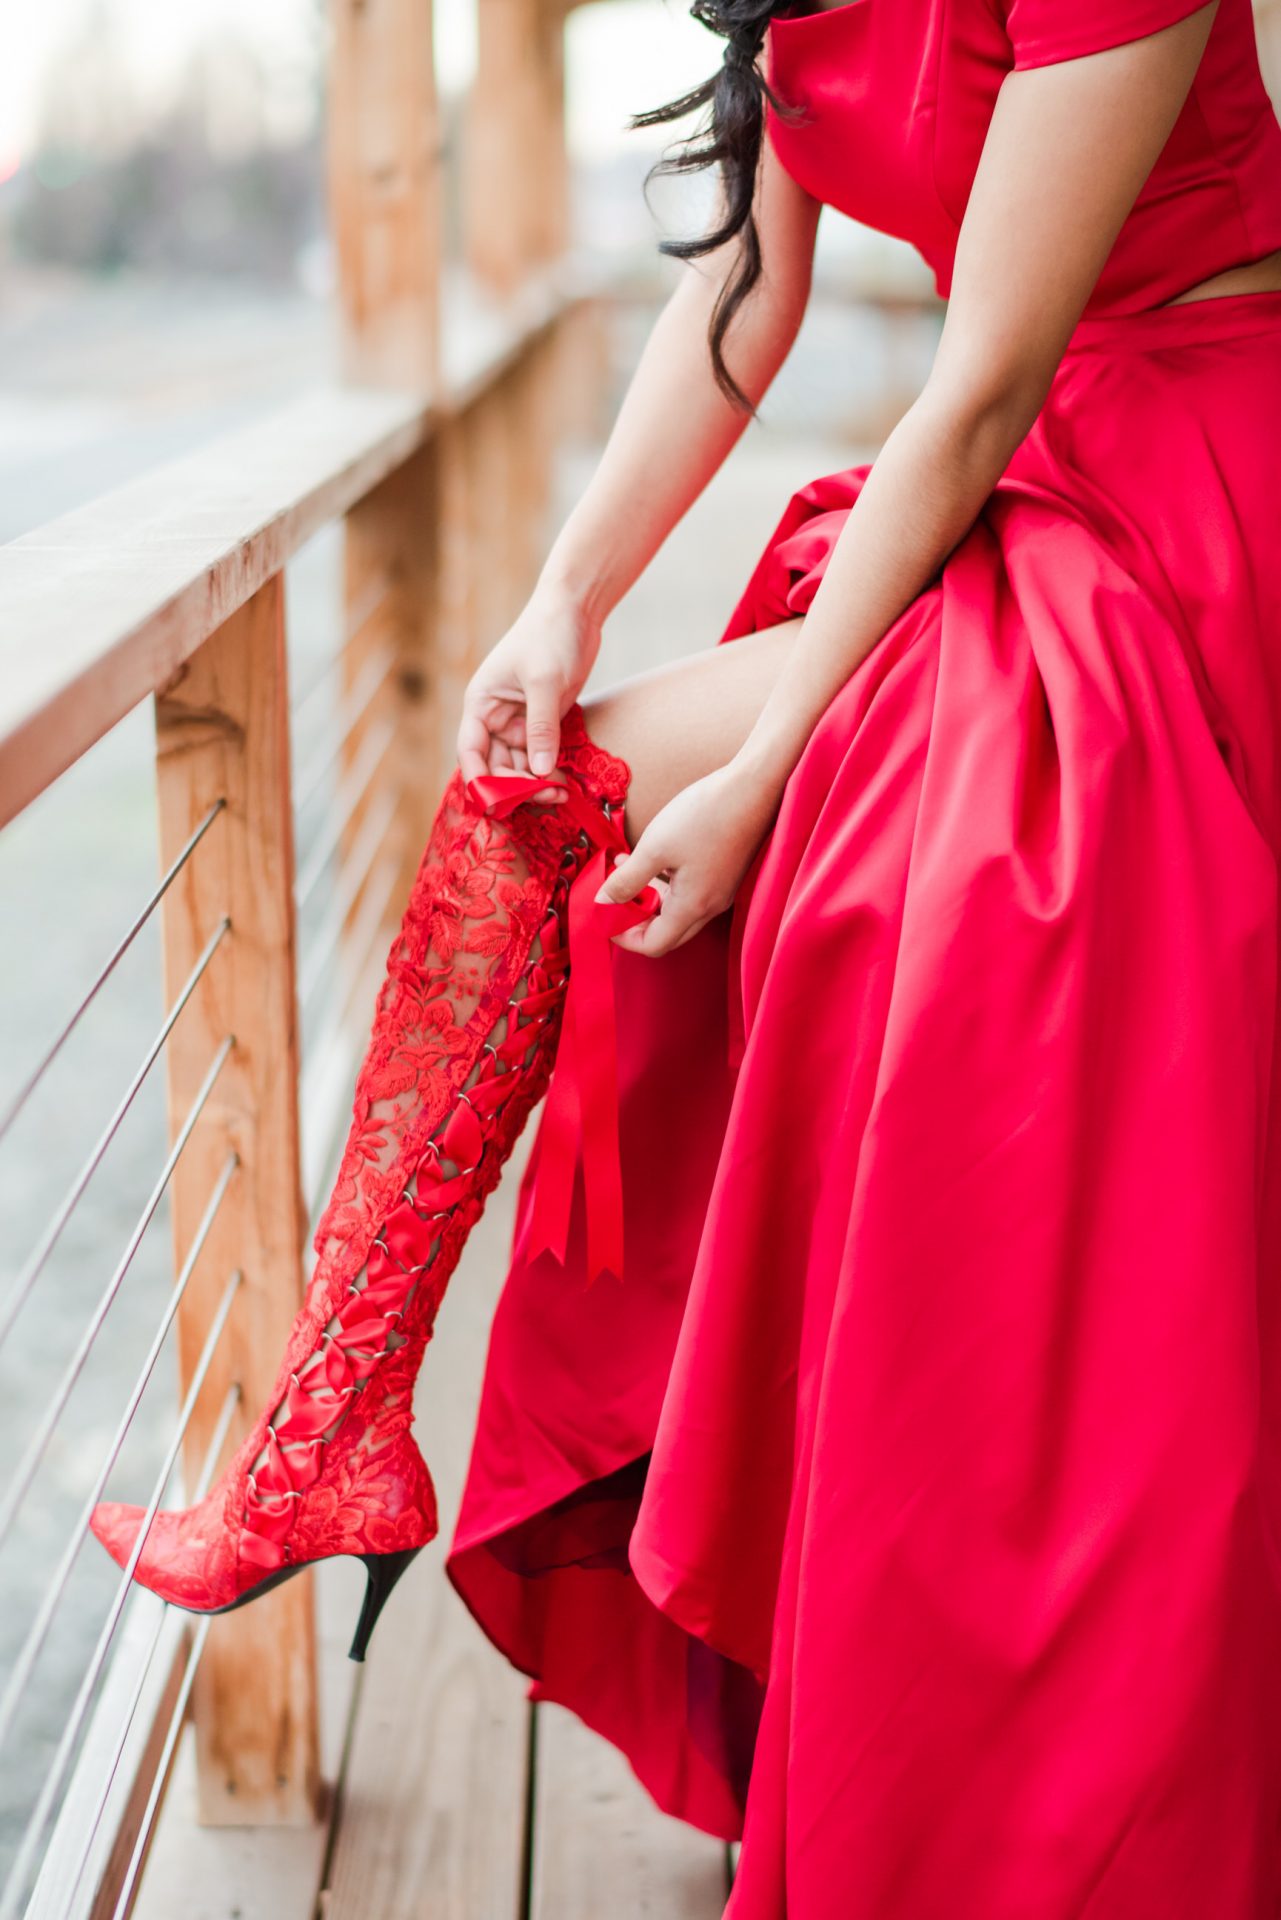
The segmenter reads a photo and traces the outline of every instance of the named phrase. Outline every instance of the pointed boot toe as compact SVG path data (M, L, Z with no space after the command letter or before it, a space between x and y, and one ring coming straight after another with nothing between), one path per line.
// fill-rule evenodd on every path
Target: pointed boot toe
M129 1558L145 1509L140 1506L116 1501L108 1501L97 1504L92 1512L89 1523L92 1531L118 1564L123 1567Z

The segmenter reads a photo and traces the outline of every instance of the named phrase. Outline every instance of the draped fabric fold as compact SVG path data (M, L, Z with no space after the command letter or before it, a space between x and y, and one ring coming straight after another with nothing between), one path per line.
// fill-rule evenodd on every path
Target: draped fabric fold
M595 848L570 886L568 895L570 982L564 1005L556 1066L546 1103L532 1220L532 1252L549 1251L564 1265L576 1171L581 1158L588 1220L587 1279L608 1270L621 1279L624 1259L622 1186L618 1136L618 1095L611 945L616 935L648 919L660 906L656 890L649 885L627 903L596 900L616 859L629 852L622 817L590 801L554 775L547 784L565 786L565 799L555 803ZM530 801L531 777L524 772L499 770L467 782L474 799L499 817Z
M558 1268L531 1233L546 1119L521 1202L449 1572L478 1618L544 1697L564 1701L623 1749L659 1804L713 1833L743 1835L731 1920L1259 1920L1281 1908L1281 1047L1278 876L1281 853L1281 455L1281 294L1227 297L1079 326L1040 417L971 530L828 707L790 779L771 832L730 913L663 961L612 953L626 1286L583 1289L591 1232L576 1194ZM807 608L868 468L819 476L791 499L721 638L724 643Z

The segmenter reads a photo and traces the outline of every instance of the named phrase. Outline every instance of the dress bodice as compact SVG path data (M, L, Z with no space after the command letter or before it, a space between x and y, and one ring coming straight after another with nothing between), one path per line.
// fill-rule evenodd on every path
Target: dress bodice
M934 272L940 293L949 292L957 237L998 89L1007 72L1085 54L1143 36L1194 12L1202 0L850 0L842 6L772 19L762 63L779 98L808 109L804 124L789 123L766 105L768 135L783 166L813 195L853 218L914 243ZM1258 65L1250 0L1222 0L1196 79L1172 133L1113 248L1086 313L1138 311L1157 305L1201 279L1281 247L1281 134Z

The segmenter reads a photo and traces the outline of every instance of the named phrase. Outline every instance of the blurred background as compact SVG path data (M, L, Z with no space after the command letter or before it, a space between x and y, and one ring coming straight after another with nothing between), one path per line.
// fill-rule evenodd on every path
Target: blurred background
M316 378L333 364L333 263L326 219L324 146L326 18L323 0L197 0L176 9L157 0L49 0L41 7L9 10L0 76L0 537L8 538ZM657 232L695 229L707 183L657 183L647 206L641 185L664 131L628 132L626 116L676 95L712 70L721 46L676 0L608 0L576 9L566 21L566 91L575 244L627 265L641 323L669 280L654 246ZM847 297L852 292L919 295L927 283L912 252L830 215L825 222L820 295L839 296L840 321L824 312L769 409L773 422L861 433L884 428L886 373ZM447 141L475 67L473 0L439 0L436 10L437 73ZM620 334L622 367L635 348L635 327Z
M6 14L0 72L0 541L10 541L337 376L340 345L325 150L329 18L322 0L47 0ZM804 338L732 463L610 626L601 677L714 640L791 488L866 454L923 378L939 321L927 274L911 251L825 215L818 282ZM590 420L558 449L545 541L583 483L651 321L680 269L657 253L659 235L694 231L704 219L710 182L643 184L664 135L628 131L627 116L679 94L713 69L721 47L676 0L601 0L568 13L563 47L571 250L610 274L604 388ZM134 711L0 835L4 991L0 995L0 1126L75 1000L154 883L157 859L149 703ZM85 1359L17 1523L0 1545L0 1680L20 1666L51 1579L66 1583L0 1762L0 1878L12 1861L58 1747L115 1584L115 1571L93 1542L66 1567L65 1546L171 1283L163 1204L114 1300L105 1333ZM0 1206L9 1225L6 1286L22 1276L153 1033L162 996L159 927L153 920L130 946L110 985L0 1141ZM139 1089L43 1269L14 1337L0 1351L5 1454L18 1458L61 1384L165 1150L165 1096L157 1073ZM335 649L341 612L341 528L310 541L289 567L291 669L305 682ZM435 43L441 138L456 145L478 54L474 0L436 0ZM111 1491L148 1484L173 1423L177 1378L163 1360L120 1451ZM295 750L305 759L335 721L321 700ZM321 824L299 824L300 859Z
M0 543L12 541L166 462L206 445L339 376L342 319L325 181L329 12L320 0L45 0L5 10L0 48ZM158 922L144 927L30 1100L22 1095L56 1033L153 887L159 869L150 702L130 713L0 834L0 1216L6 1221L5 1291L40 1269L16 1336L0 1348L0 1450L17 1462L54 1396L66 1391L66 1414L42 1446L30 1496L0 1546L0 1688L23 1667L51 1580L62 1593L0 1755L0 1884L16 1859L36 1808L46 1829L66 1787L38 1808L116 1583L99 1548L67 1557L67 1543L173 1279L163 1203L113 1297L106 1336L81 1355L78 1341L135 1226L168 1141L163 1087L153 1075L121 1111L119 1094L152 1044L163 997ZM608 626L599 679L715 641L788 494L813 476L866 458L925 378L942 312L917 256L826 211L814 295L800 342L730 463ZM628 131L627 116L679 94L713 69L721 47L676 0L588 0L565 17L564 68L570 252L608 276L600 393L559 443L536 541L543 545L585 481L651 321L680 269L657 253L657 240L702 224L709 182L643 184L665 136ZM299 863L316 854L341 772L339 692L325 693L322 670L343 642L342 527L336 524L306 543L288 562L290 675L320 692L295 718L295 757L320 765L317 816L298 815ZM459 142L478 52L475 0L435 0L439 134L447 152ZM112 1492L149 1485L173 1426L178 1375L164 1360L120 1447ZM324 1027L328 975L318 961L303 1009L304 1054ZM91 1162L94 1176L48 1248L46 1230ZM1281 6L1259 7L1261 45L1271 68ZM299 907L303 942L322 938L323 896ZM304 1149L322 1167L330 1143L312 1138L304 1099ZM478 643L496 640L502 621L491 617Z

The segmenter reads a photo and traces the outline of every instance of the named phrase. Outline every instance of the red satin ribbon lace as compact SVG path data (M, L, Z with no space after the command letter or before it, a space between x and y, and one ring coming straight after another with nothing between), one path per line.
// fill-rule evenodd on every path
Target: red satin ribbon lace
M618 1094L612 946L613 936L651 917L660 907L659 895L651 885L625 904L595 901L616 857L630 852L620 815L555 774L546 784L564 785L565 799L554 804L566 823L584 837L591 850L570 884L567 901L570 966L556 1060L541 1125L530 1228L530 1258L546 1250L565 1263L576 1168L580 1159L583 1169L589 1281L606 1269L621 1278L623 1271L623 1199L618 1127ZM501 817L531 800L528 774L500 771L469 780L468 793L488 812Z

